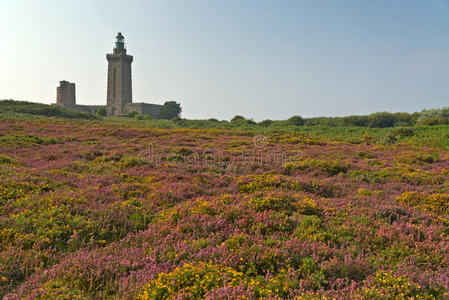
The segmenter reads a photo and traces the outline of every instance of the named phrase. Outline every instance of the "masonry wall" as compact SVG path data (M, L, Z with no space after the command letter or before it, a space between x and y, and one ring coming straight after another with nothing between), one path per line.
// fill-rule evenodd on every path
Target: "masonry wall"
M60 103L56 103L56 105L59 105L67 109L76 111L88 113L92 114L96 114L96 111L100 108L106 108L106 106L102 105L82 105L72 104Z
M125 109L126 113L132 112L134 111L140 114L145 115L151 116L153 118L157 118L162 105L143 103L130 103L125 106Z

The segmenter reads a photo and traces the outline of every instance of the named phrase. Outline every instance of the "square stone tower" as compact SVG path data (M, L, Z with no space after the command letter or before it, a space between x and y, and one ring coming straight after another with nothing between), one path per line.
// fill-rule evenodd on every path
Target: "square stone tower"
M126 113L125 105L132 102L132 87L131 64L133 60L133 56L127 55L123 35L119 32L116 38L115 47L112 54L107 54L106 56L108 63L107 101L107 107L108 115L121 115Z
M75 83L71 83L67 81L63 80L64 81L60 81L60 85L57 89L57 95L56 104L62 105L67 104L76 104L75 91Z

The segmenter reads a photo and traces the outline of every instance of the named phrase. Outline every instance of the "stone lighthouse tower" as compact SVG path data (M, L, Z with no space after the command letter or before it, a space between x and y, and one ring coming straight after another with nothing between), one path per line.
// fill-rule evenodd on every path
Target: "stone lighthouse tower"
M123 35L119 32L116 37L115 47L112 54L107 54L108 68L107 97L107 107L108 115L121 115L126 113L125 105L132 102L132 85L131 64L133 60L133 56L127 55Z

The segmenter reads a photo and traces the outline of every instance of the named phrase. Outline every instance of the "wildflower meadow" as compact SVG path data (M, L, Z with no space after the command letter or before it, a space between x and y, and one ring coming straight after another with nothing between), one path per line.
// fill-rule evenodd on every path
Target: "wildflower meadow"
M444 148L420 142L419 137L387 144L366 134L354 134L351 140L332 138L330 128L325 136L306 131L278 130L259 132L252 130L205 128L160 128L91 120L47 118L25 119L4 118L0 123L0 296L6 299L359 299L443 299L449 297L449 155Z

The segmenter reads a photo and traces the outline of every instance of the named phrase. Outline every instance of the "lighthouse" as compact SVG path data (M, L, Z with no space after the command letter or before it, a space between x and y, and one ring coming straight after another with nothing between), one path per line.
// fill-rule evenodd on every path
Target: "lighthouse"
M106 56L108 63L107 98L107 105L108 115L122 115L126 113L126 105L132 102L132 82L131 65L133 61L133 56L127 54L125 45L124 36L119 32L116 37L115 47L112 54L107 54Z

